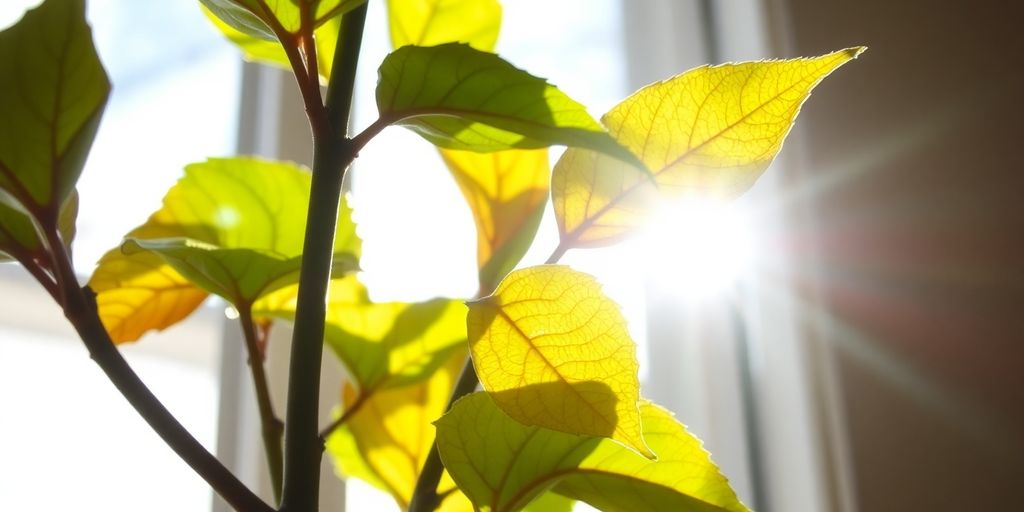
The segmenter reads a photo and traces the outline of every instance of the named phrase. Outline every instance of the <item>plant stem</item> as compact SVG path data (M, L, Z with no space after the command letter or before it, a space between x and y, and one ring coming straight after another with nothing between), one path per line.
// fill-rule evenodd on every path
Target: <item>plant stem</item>
M319 475L322 447L318 430L319 384L326 312L326 299L330 277L338 209L345 171L355 156L347 137L354 82L366 13L366 3L343 16L328 92L326 108L319 106L321 115L326 109L327 132L313 123L314 145L313 176L302 259L291 353L285 433L284 476L281 510L289 512L316 512L319 499ZM316 117L310 115L311 124Z
M283 424L275 415L269 391L264 364L265 357L257 336L252 315L252 307L248 304L238 304L239 318L248 355L248 361L255 389L261 423L264 447L275 501L279 502L281 498L283 466L282 437L283 431Z
M90 289L79 287L67 250L55 229L47 229L47 241L55 263L57 279L60 289L61 304L65 315L77 332L87 348L92 358L126 399L162 439L233 508L240 511L273 512L273 508L265 503L242 483L191 435L163 405L135 373L111 340L98 315L94 294Z
M325 442L328 436L343 425L357 412L358 412L367 401L370 395L366 392L360 392L359 396L351 405L347 407L339 417L333 421L326 427L320 431L321 444Z
M435 439L417 481L409 507L409 512L426 512L435 511L443 496L437 493L437 487L444 470ZM479 384L479 380L474 368L471 357L468 357L445 410L447 412L457 400L475 391Z
M565 254L571 247L564 245L560 242L559 244L545 262L545 264L554 264L558 262Z

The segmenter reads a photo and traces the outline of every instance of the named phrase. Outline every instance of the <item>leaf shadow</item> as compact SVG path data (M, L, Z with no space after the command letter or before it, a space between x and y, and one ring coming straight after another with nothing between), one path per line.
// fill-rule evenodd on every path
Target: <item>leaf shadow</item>
M526 426L533 426L579 436L612 437L618 422L614 393L608 385L602 382L589 380L574 382L560 381L530 384L512 389L488 393L498 406L514 420ZM579 403L572 403L564 400L566 395L583 398ZM509 407L522 412L521 414L509 414Z

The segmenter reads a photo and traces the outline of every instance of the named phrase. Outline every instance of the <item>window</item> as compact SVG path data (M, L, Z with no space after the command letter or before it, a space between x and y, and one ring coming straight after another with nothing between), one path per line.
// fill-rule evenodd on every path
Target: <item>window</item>
M671 408L705 442L746 502L765 510L819 510L823 501L814 423L791 308L772 282L750 269L766 263L737 258L730 273L693 294L694 282L728 255L756 254L762 242L744 233L772 229L781 219L771 208L771 172L739 208L692 204L681 213L684 219L723 219L711 238L696 241L708 223L690 223L690 245L665 244L679 238L679 226L607 249L570 252L564 262L598 276L609 295L622 305L639 348L644 395ZM82 272L153 209L187 163L236 152L309 162L309 136L291 77L277 70L239 63L238 52L210 28L194 2L139 3L128 0L92 0L90 13L101 55L116 88L81 186L83 201L75 258ZM22 509L65 509L81 502L102 503L109 509L198 510L209 508L211 492L171 453L89 363L67 328L53 326L59 313L16 267L0 269L0 386L39 391L13 397L6 410L15 416L1 442L0 493ZM504 2L505 20L498 51L511 62L551 81L600 115L637 87L705 62L767 57L766 31L759 0L702 1L518 0ZM475 231L466 205L431 146L408 131L390 127L364 149L350 178L355 212L364 241L363 279L376 300L422 300L436 296L469 297L475 292ZM186 323L123 349L145 380L194 433L247 483L269 496L254 400L235 325L225 323L220 308L210 305ZM389 49L382 2L372 2L357 83L356 128L370 124L377 114L372 98L377 66ZM326 462L322 482L324 509L385 510L393 507L391 500L356 482L344 488ZM283 411L288 334L279 329L268 360L276 408ZM549 211L522 265L540 264L556 245L557 231ZM338 399L333 393L344 372L329 354L325 359L321 415L325 418ZM16 20L27 1L0 6L0 24ZM701 262L689 258L712 242L725 248ZM118 480L116 495L105 483L89 484L83 476ZM47 492L54 480L78 486L65 493ZM112 196L111 182L131 195ZM51 455L42 467L38 453L45 448Z
M211 490L159 439L89 360L85 350L48 296L17 265L0 266L0 372L5 418L0 439L0 492L8 509L31 511L68 510L101 506L111 511L162 510L202 510L211 504ZM86 169L78 186L82 196L74 258L77 270L87 277L100 254L117 245L125 232L143 221L158 205L167 188L179 178L183 165L211 156L230 154L234 147L240 64L234 49L210 28L193 2L140 2L129 0L93 0L87 3L96 43L114 88ZM219 379L218 355L224 316L214 308L205 308L184 325L124 347L127 359L152 389L204 445L212 449L216 441ZM0 26L8 27L39 0L0 2Z

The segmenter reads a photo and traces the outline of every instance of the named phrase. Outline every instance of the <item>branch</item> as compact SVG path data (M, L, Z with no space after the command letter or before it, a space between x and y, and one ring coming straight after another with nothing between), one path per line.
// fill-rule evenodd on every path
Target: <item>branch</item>
M370 395L368 392L360 392L358 398L347 408L343 412L338 418L331 422L328 426L321 430L319 436L322 443L326 442L326 439L336 430L342 426L357 412L358 412L367 401Z
M68 252L56 230L48 228L46 232L47 241L56 266L55 271L65 315L77 332L87 348L91 357L100 367L109 379L141 416L166 443L230 505L238 511L273 512L271 508L241 482L192 436L188 431L163 405L135 373L111 340L98 315L95 300L95 294L90 288L79 288Z
M261 423L264 448L275 500L281 500L283 465L282 436L284 425L277 417L274 412L264 367L264 352L256 332L252 314L252 306L247 304L238 305L239 319L242 328L248 356L248 360L255 389Z

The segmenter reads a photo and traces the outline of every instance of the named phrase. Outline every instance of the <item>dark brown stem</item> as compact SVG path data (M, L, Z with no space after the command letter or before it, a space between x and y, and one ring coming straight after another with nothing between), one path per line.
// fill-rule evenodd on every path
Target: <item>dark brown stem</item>
M231 506L238 511L273 512L272 508L264 502L241 482L192 436L188 431L163 405L135 373L111 340L98 315L94 293L90 288L79 288L69 255L55 228L46 229L47 243L53 256L61 300L65 315L77 332L94 360L114 385L141 416L165 442Z
M248 355L248 361L255 389L261 423L264 448L275 500L280 501L283 478L283 461L282 438L284 425L274 412L265 370L263 348L256 330L251 311L251 305L243 304L237 306L244 339Z

